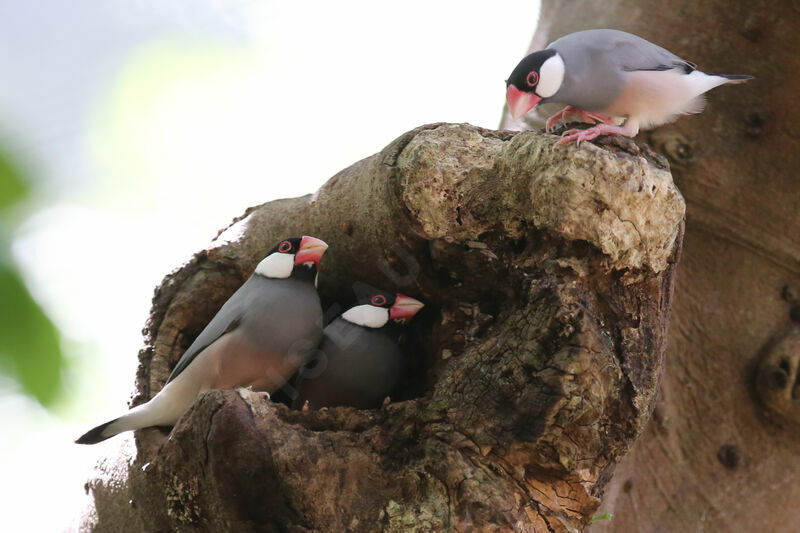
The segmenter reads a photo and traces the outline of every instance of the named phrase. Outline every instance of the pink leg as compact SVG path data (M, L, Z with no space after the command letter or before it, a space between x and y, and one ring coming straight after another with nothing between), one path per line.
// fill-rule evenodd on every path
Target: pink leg
M566 124L571 120L576 118L581 122L590 124L601 123L613 125L616 124L616 120L611 117L595 113L582 110L572 106L567 106L559 112L547 119L545 131L550 132L557 122L561 121Z
M573 141L577 142L578 147L581 142L591 140L601 135L621 135L629 137L635 136L639 130L639 122L628 118L623 126L610 125L604 123L582 130L573 129L564 133L562 137L556 144L567 144Z

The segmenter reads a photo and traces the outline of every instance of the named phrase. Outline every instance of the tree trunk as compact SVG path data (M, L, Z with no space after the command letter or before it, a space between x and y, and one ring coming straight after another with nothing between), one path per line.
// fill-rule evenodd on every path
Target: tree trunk
M89 488L95 507L82 524L93 531L528 531L557 532L581 530L595 513L614 466L643 429L651 413L661 373L677 258L682 236L684 203L661 157L586 144L580 149L553 146L552 137L537 134L489 131L466 125L424 125L402 136L380 152L338 173L313 195L267 203L250 210L182 268L167 277L156 292L137 380L137 404L154 395L183 351L274 242L288 235L312 234L330 243L319 277L323 306L350 300L356 280L407 293L428 303L415 320L406 351L414 369L408 378L405 397L376 412L341 408L304 413L261 399L251 391L211 391L202 395L169 435L153 427L136 433L136 448L124 446L117 458L101 465Z
M704 113L639 135L669 157L674 177L687 199L687 227L664 378L656 412L644 435L616 471L600 509L614 513L614 520L593 525L592 532L765 531L796 531L800 507L780 503L800 501L798 430L800 410L797 376L800 360L800 333L795 329L800 317L800 197L796 175L800 166L800 105L796 96L800 80L800 56L797 52L800 11L797 2L743 2L672 0L611 0L603 2L543 0L541 22L531 49L539 49L559 36L582 29L612 27L640 35L696 63L704 71L753 75L757 78L745 85L712 90Z

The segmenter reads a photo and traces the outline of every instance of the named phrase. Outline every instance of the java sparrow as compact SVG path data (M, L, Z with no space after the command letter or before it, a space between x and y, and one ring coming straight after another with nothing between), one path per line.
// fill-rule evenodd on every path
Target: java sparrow
M515 68L507 81L507 103L513 118L520 118L539 103L552 102L567 104L564 109L547 120L546 131L550 131L556 122L576 119L581 122L598 125L584 130L568 130L557 144L590 140L603 134L635 136L641 128L648 129L674 120L681 114L699 113L704 107L704 93L719 85L744 82L753 77L745 75L707 74L695 69L696 65L636 35L612 29L595 29L568 34L549 44L545 49L526 56Z
M293 407L302 407L307 401L310 408L317 409L324 407L347 406L363 409L378 408L403 377L404 363L398 341L403 328L423 306L422 302L399 293L395 295L375 290L325 327L322 341L312 363L301 369L297 381L298 395L294 398Z
M322 309L316 287L317 270L327 246L322 240L308 236L283 240L275 246L257 266L253 274L226 302L181 357L161 391L148 402L131 409L128 413L94 428L75 441L80 444L94 444L122 432L152 426L174 425L201 392L213 389L228 389L240 386L271 393L285 384L317 346L322 338Z

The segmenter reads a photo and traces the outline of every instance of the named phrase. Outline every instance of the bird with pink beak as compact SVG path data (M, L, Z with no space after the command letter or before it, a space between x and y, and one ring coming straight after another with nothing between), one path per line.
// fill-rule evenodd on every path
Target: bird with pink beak
M153 426L173 426L192 404L199 394L210 389L228 389L236 387L251 387L255 390L271 393L280 388L303 365L322 339L322 310L316 287L317 273L321 259L328 245L316 237L304 236L284 239L274 246L258 264L252 276L228 299L180 358L163 388L148 402L135 407L123 415L90 430L75 442L82 444L94 444L122 432Z
M403 378L405 363L399 344L399 338L407 324L425 306L422 302L400 293L392 294L374 289L325 328L321 344L312 363L301 369L298 378L298 394L292 406L316 409L337 406L347 406L365 409L379 408Z
M519 62L507 81L507 103L512 117L517 120L541 103L551 102L566 104L564 109L547 120L545 130L549 131L559 122L577 121L594 125L584 130L572 129L564 133L558 144L590 140L602 135L635 136L640 129L649 129L672 121L681 115L699 113L704 107L704 93L719 85L743 83L753 77L745 75L704 73L696 69L696 65L636 35L612 29L597 29L577 32L561 37L542 50L528 55Z

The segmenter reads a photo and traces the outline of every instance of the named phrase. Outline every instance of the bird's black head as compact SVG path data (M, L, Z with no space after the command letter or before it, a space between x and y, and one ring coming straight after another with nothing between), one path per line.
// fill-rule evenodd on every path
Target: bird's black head
M546 49L530 54L522 59L514 69L506 82L507 87L513 85L519 90L523 92L534 92L539 82L541 68L544 62L556 54L555 50L550 49Z
M286 238L274 246L256 268L255 273L269 278L280 279L292 278L316 282L317 271L322 257L328 246L324 241L310 236Z
M406 324L424 306L422 302L399 293L393 294L375 289L371 289L342 315L343 319L355 324L375 329L384 327L391 324L398 325Z
M528 55L516 66L506 82L507 88L507 102L512 115L515 119L525 114L542 100L555 94L560 87L564 77L564 64L559 54L554 49L545 49Z
M396 295L378 290L379 289L372 289L368 294L364 295L356 302L354 306L363 305L368 305L379 308L390 309L396 299Z
M302 237L291 237L281 241L272 248L267 254L268 256L274 253L295 254L299 250Z

